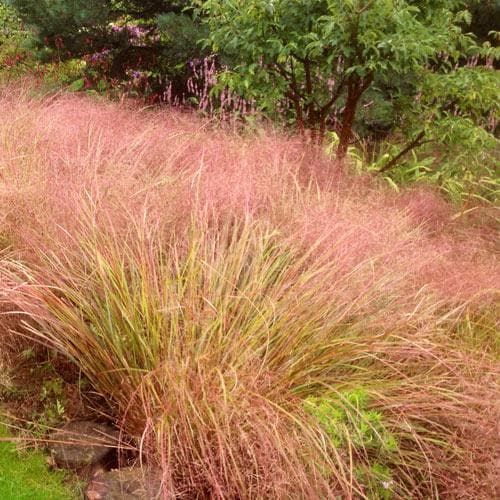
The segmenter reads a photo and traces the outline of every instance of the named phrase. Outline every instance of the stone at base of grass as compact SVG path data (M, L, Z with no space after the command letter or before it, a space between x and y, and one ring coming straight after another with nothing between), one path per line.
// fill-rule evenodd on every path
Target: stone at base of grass
M116 451L119 433L114 428L107 424L102 424L90 421L76 421L67 424L62 428L54 433L50 437L49 450L56 465L63 468L78 469L98 464L106 461L111 454Z
M85 494L85 500L150 500L161 498L161 481L158 474L155 474L151 469L136 467L134 468L126 468L118 470L112 470L107 472L101 471L95 474L93 479L90 483Z

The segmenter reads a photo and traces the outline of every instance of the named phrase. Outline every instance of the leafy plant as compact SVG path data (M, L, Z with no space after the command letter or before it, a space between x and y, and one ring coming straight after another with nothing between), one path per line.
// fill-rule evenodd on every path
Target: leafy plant
M414 90L399 93L394 99L394 106L397 110L396 122L398 126L387 139L388 144L379 146L383 150L375 161L367 159L372 169L380 172L398 185L409 181L422 180L436 184L455 202L469 201L474 198L483 202L495 202L498 198L498 177L495 172L500 144L496 136L499 110L497 95L500 78L492 63L499 57L498 50L485 47L474 47L466 65L452 67L449 60L438 69L424 69L416 75ZM479 58L490 60L487 65L478 65Z
M313 416L330 438L336 448L343 449L344 453L353 453L357 455L356 460L355 472L359 482L364 488L368 498L375 498L388 499L392 498L393 492L391 487L394 483L390 469L380 463L391 462L391 455L396 456L398 451L398 446L396 438L385 426L383 416L380 412L369 409L369 395L362 387L349 392L343 392L329 396L316 397L312 396L306 398L303 404L305 411Z
M29 431L36 437L44 437L50 430L60 426L64 422L65 412L63 382L59 377L45 380L40 390L39 399L43 407L38 411L33 412L31 419L27 424Z
M83 77L85 69L85 62L78 59L73 59L58 63L46 63L41 70L43 77L43 81L49 88L59 89L64 86L70 90L78 91L83 89ZM82 83L80 88L80 82Z
M417 182L431 184L439 187L446 196L458 205L471 202L496 203L499 195L499 181L496 168L500 142L494 136L468 119L448 115L430 126L429 136L434 135L434 141L428 140L426 145L410 152L405 150L406 145L393 141L380 146L378 159L370 162L368 156L358 149L354 148L350 151L350 159L356 163L358 171L369 171L379 174L397 190ZM400 158L399 162L387 167L395 158Z
M394 437L384 426L382 413L368 409L369 397L367 392L361 388L348 393L342 393L329 397L308 397L304 402L304 407L306 411L315 417L330 437L337 448L345 447L348 442L361 449L368 449L380 452L397 452L397 443Z
M376 462L367 467L358 467L356 470L356 474L360 481L364 486L367 497L371 500L391 500L395 495L393 490L394 482L389 468Z

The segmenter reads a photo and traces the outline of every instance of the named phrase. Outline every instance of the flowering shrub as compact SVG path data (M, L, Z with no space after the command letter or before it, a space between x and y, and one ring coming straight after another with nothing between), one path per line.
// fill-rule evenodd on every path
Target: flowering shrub
M105 90L110 77L110 71L112 63L112 51L109 49L102 49L101 51L86 55L83 58L86 64L83 88L87 89L96 88L100 90Z
M117 34L124 36L129 43L136 46L145 46L149 44L153 41L157 41L157 36L153 35L151 29L147 28L137 25L127 25L111 24L111 29L112 33Z

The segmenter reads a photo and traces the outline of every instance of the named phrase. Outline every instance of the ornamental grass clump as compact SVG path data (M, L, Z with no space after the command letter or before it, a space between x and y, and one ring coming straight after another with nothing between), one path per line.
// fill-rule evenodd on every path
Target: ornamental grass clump
M357 266L348 275L338 272L334 251L328 251L319 239L306 250L262 220L197 216L186 231L167 234L146 217L131 219L128 232L114 232L111 225L98 223L91 215L71 237L75 243L44 254L30 267L5 257L1 265L4 297L24 319L22 333L66 356L79 367L97 392L106 398L118 424L135 439L143 460L161 471L164 498L330 498L335 496L431 498L452 487L449 478L463 467L465 477L475 458L463 455L464 444L493 411L479 380L464 375L472 360L453 355L441 340L444 317L423 327L417 317L429 318L440 309L423 295L414 297L415 308L407 318L381 324L380 317L391 314L401 298L391 292L403 277L389 271L387 275L370 280L354 299L349 286L369 275L377 257ZM377 307L380 312L374 321L365 313Z

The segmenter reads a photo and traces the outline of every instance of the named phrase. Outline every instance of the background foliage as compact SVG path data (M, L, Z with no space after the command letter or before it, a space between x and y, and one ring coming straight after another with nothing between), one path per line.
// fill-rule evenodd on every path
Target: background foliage
M418 181L436 183L457 202L472 199L493 202L499 193L495 168L498 157L498 40L494 20L500 6L494 1L334 0L233 0L68 1L2 0L1 4L0 61L9 78L31 69L42 75L48 86L107 93L116 97L144 97L148 103L163 102L174 105L193 106L204 112L221 116L247 116L255 112L284 126L297 129L310 142L323 144L340 162L347 156L373 173L379 171L393 185Z

